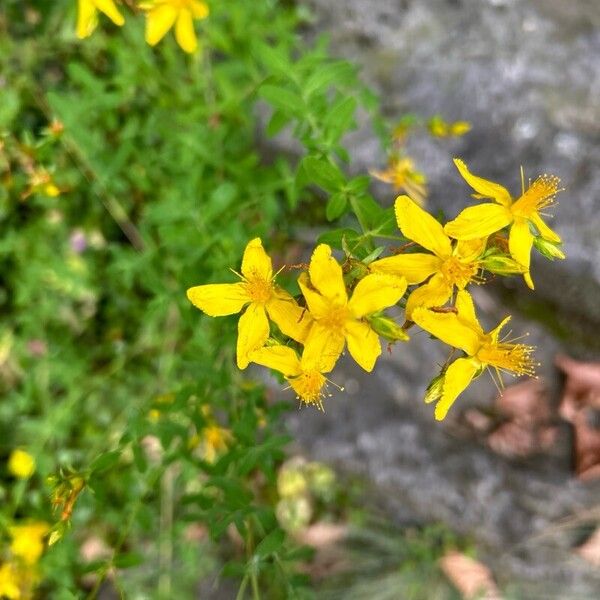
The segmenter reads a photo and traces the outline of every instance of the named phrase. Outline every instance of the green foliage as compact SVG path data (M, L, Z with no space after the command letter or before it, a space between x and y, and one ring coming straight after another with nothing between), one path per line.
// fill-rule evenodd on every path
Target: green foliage
M337 241L372 251L372 237L384 231L383 212L367 194L368 179L350 179L343 170L348 158L342 138L354 125L358 103L373 104L351 64L329 58L324 41L307 51L294 33L304 12L270 0L215 2L210 19L202 24L203 54L188 58L167 38L157 50L144 45L142 20L131 16L121 30L102 20L100 29L85 43L74 39L74 3L10 1L0 9L0 67L5 82L0 88L1 175L0 200L0 304L3 338L0 416L0 454L3 459L15 447L24 446L37 460L37 472L30 481L16 484L6 475L0 482L3 524L33 517L53 524L52 547L42 561L43 590L54 597L73 597L88 584L93 597L108 576L121 592L156 589L160 598L191 594L195 581L215 567L213 559L201 559L187 538L190 524L202 524L213 541L229 539L236 529L242 546L232 545L225 572L240 577L243 589L262 587L270 597L299 598L307 582L294 565L306 557L279 527L274 510L276 469L285 456L286 439L275 428L282 405L267 405L261 388L242 380L233 367L234 325L203 318L185 299L185 290L196 283L224 280L230 267L236 267L248 238L268 235L276 222L279 241L285 241L300 202L312 202L331 221L355 211L364 233L331 234ZM266 102L271 112L266 135L289 130L306 150L303 160L262 163L256 149L257 109ZM227 430L226 442L211 458L205 433L215 424ZM77 551L86 542L102 549L86 558ZM324 204L319 189L330 195Z

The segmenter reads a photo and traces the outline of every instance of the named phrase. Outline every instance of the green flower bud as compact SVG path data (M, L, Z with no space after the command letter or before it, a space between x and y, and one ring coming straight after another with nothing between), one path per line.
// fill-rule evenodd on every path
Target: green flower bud
M390 342L403 341L409 340L409 337L404 329L397 324L393 319L383 316L374 316L369 319L369 322L373 330Z
M431 381L426 390L424 398L425 403L430 403L436 401L440 399L442 395L445 378L445 371L443 371Z
M504 276L525 273L526 269L516 261L508 256L499 254L490 254L481 261L481 266L489 272Z
M565 255L560 248L558 244L553 243L539 236L534 237L534 244L537 250L545 257L551 260L560 259L565 259Z

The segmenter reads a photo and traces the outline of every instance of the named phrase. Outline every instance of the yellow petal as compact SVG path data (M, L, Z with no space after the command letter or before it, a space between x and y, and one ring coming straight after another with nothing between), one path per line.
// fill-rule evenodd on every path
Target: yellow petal
M105 14L113 23L119 26L123 25L125 21L124 18L117 8L113 0L93 0L98 10Z
M446 370L443 387L442 397L435 407L435 416L436 420L443 420L456 399L467 387L481 366L477 361L469 358L460 358L453 362Z
M404 195L397 198L395 202L395 212L398 225L404 236L432 252L441 258L445 258L451 255L451 243L448 237L444 232L442 225L431 215L421 208L409 197Z
M209 9L208 5L204 2L199 0L191 0L191 9L194 19L205 19L209 14Z
M466 290L462 290L457 293L455 308L457 309L460 320L466 323L470 327L483 336L483 331L477 318L473 301L471 295Z
M373 273L360 280L354 289L352 297L349 302L348 306L355 318L360 318L378 312L385 308L395 305L405 293L407 287L407 283L405 278L392 275Z
M455 249L455 254L464 261L469 262L475 261L485 250L487 246L487 237L479 238L467 240L458 240Z
M240 318L238 325L237 354L237 364L239 369L244 369L248 366L250 359L250 355L255 351L263 347L267 340L269 335L269 325L264 306L254 303L249 305Z
M95 29L97 25L97 9L91 0L78 0L78 10L76 31L78 38L82 39L88 37Z
M343 334L333 332L329 329L321 326L317 321L311 328L306 341L301 361L302 366L304 371L313 370L317 370L324 373L331 371L339 358L344 348L345 340Z
M381 344L378 336L366 323L357 321L349 321L346 325L346 339L348 346L348 351L354 359L365 371L370 372L373 368L378 357L381 353Z
M273 276L271 259L266 253L264 249L260 238L255 238L248 243L245 249L242 261L241 270L243 276L248 280L261 279L269 282Z
M347 295L341 267L331 254L331 248L326 244L320 244L314 251L310 261L309 272L310 279L312 286L324 296L341 304L347 303Z
M447 284L443 276L439 274L433 277L428 283L414 290L408 297L405 311L407 320L412 320L412 314L415 309L420 306L428 307L435 306L440 306L446 303L451 296L453 288Z
M499 325L490 332L490 336L493 344L497 344L500 332L511 319L511 316L507 316L501 321Z
M415 309L412 315L412 320L416 323L423 329L450 346L462 349L471 356L475 355L479 347L480 337L477 332L460 320L458 316L454 313L444 313L434 312L426 308L420 307Z
M264 347L251 353L250 357L250 361L277 371L288 377L293 377L298 376L301 372L301 368L300 361L292 348L281 345Z
M454 163L462 176L469 185L483 197L493 199L500 204L506 207L511 206L512 199L507 189L501 185L471 174L466 165L461 159L454 159Z
M192 53L196 51L198 47L198 44L193 22L192 14L190 10L186 8L182 8L177 19L175 33L177 42L184 51L188 53Z
M433 254L417 253L412 254L402 254L388 257L375 261L369 265L370 271L374 273L385 273L405 277L409 285L421 283L440 268L441 260Z
M187 296L192 304L210 316L223 316L233 314L240 312L244 305L250 301L248 296L242 283L237 283L233 284L211 284L192 287L187 290Z
M302 273L298 279L299 286L305 299L312 318L318 319L326 315L330 309L330 301L311 288L308 276L306 273Z
M156 45L165 35L174 24L176 20L178 13L177 9L173 6L169 4L160 4L148 11L147 15L145 39L148 44L152 46Z
M534 225L542 238L553 243L562 243L561 238L543 221L538 212L534 212L530 217L530 220Z
M533 282L529 273L531 250L533 243L533 236L530 231L529 224L526 219L520 219L514 222L510 230L509 239L509 250L512 257L528 271L524 274L524 278L528 286L534 290Z
M266 305L267 312L271 320L276 323L282 333L300 343L304 343L313 322L312 316L306 308L300 307L292 297L292 296L282 290L277 289L275 294L272 298Z
M467 208L460 213L457 218L451 221L445 225L444 230L450 237L460 240L472 240L478 238L483 238L502 229L510 223L513 219L511 213L504 207L496 204L488 203Z

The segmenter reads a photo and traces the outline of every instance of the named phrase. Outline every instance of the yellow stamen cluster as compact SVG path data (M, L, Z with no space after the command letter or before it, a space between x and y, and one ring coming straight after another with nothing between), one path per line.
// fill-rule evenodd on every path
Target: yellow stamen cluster
M519 375L533 375L532 346L499 339L500 331L509 317L487 334L480 325L468 287L474 283L484 283L483 270L502 275L524 273L529 284L529 253L536 229L544 242L558 249L544 253L558 258L560 238L539 218L538 210L553 201L559 185L558 177L540 176L514 201L507 190L500 185L472 175L462 161L455 160L459 171L480 197L490 197L497 202L469 208L444 226L409 196L399 196L395 202L396 221L401 232L410 242L388 256L365 262L348 252L342 265L337 261L328 245L320 244L314 250L309 264L297 278L303 301L293 297L276 284L270 259L258 238L249 242L243 256L239 283L207 284L189 288L188 297L193 304L212 317L242 312L238 327L237 362L242 369L252 362L280 372L301 401L321 409L330 372L345 349L364 370L372 371L382 351L382 337L386 342L408 341L406 331L413 323L464 354L445 367L428 388L426 402L436 402L435 418L443 419L456 399L474 378L487 369ZM405 299L404 327L382 312Z

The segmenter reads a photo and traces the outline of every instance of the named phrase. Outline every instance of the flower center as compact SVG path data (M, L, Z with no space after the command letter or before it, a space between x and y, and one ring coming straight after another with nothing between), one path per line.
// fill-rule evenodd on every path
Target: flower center
M464 289L469 282L473 279L477 272L478 268L476 262L461 262L458 258L453 256L446 259L442 264L440 269L446 281L450 285L455 285L460 289Z
M513 214L520 217L529 218L536 212L553 203L556 195L559 190L560 180L557 176L544 175L537 178L517 201L513 205Z
M322 400L324 396L323 389L327 381L323 374L315 370L302 372L299 376L289 379L290 384L302 402L309 404L314 404L322 410Z
M327 312L322 316L318 320L321 325L330 330L341 332L344 328L345 324L351 317L350 312L346 305L338 305L332 304Z
M485 340L476 355L479 360L483 363L504 370L512 372L518 375L533 375L535 370L535 364L530 357L535 347L523 344L501 343L494 343L490 340Z
M266 303L271 298L273 290L273 283L256 273L253 273L247 278L245 286L248 295L253 303L262 304Z

